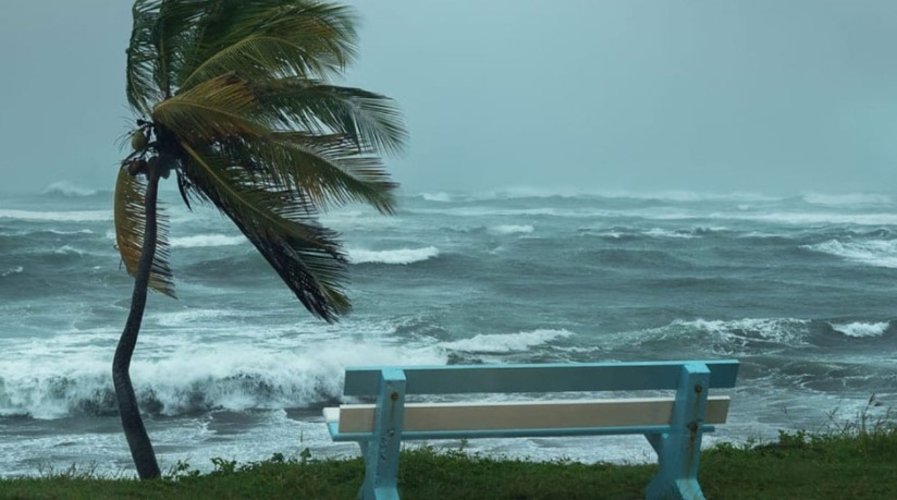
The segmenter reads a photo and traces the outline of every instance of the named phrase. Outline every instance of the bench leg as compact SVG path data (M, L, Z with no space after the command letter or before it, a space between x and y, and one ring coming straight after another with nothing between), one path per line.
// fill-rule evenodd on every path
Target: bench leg
M659 463L658 471L647 487L646 494L647 499L671 499L694 500L705 498L697 479L703 423L706 411L710 372L705 364L686 364L682 371L671 423L672 431L664 436L655 434L646 436L658 453Z
M375 415L373 439L366 443L360 443L365 463L365 477L358 496L364 500L398 500L397 483L397 474L404 412L405 384L404 371L397 369L382 369L381 386Z

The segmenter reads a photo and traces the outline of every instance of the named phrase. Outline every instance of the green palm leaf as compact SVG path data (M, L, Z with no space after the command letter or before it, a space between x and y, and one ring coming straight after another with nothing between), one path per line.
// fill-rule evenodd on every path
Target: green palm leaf
M280 121L282 127L293 129L297 127L317 134L338 133L350 137L360 149L372 152L399 153L408 137L400 113L392 100L384 96L361 89L329 85L300 78L287 78L264 82L253 82L261 106Z
M265 182L307 194L316 207L325 208L331 205L342 205L352 202L368 203L384 213L393 213L395 204L394 190L398 185L391 181L379 157L359 151L354 142L344 135L331 135L323 136L301 133L276 133L265 138L230 142L222 145L222 149L245 165L251 165L256 176L266 176Z
M400 152L406 139L404 124L393 100L362 89L332 85L329 78L340 73L355 55L356 34L354 13L346 7L316 0L137 0L134 5L134 25L128 53L127 92L129 103L141 118L137 127L147 132L146 146L128 156L133 159L163 158L162 174L173 168L181 194L188 207L195 201L211 203L236 224L310 312L329 321L350 309L342 284L346 279L346 261L336 234L317 224L316 213L332 206L361 201L387 214L395 211L395 187L383 165L380 155ZM117 201L122 207L123 256L129 271L139 255L140 211L139 187L124 179L123 195L137 188L131 202Z
M157 1L137 0L132 7L133 23L132 32L127 55L126 92L129 103L133 108L145 116L150 114L151 107L150 103L161 100L162 94L154 77L157 72L158 62L156 47L153 41L154 37L154 27L158 19L157 13L161 2Z
M212 79L162 102L154 108L152 115L154 119L179 136L197 139L213 140L217 138L232 136L261 136L270 133L266 124L257 122L259 114L255 105L256 97L246 82L232 75L224 75Z
M233 221L310 313L331 322L349 311L350 304L343 287L347 277L347 261L336 233L317 222L319 209L359 200L387 213L394 211L394 184L381 164L380 153L397 153L405 139L405 130L394 103L386 97L359 89L332 85L328 78L339 74L355 55L355 19L351 9L318 0L135 0L133 8L133 27L127 54L126 95L137 118L131 137L132 149L119 172L114 199L116 239L126 269L136 279L129 314L113 360L113 381L123 427L140 479L158 478L161 473L142 420L128 372L144 313L148 286L174 297L174 285L168 260L167 221L157 206L159 182L174 170L180 194L189 208L193 201L208 202ZM147 224L157 216L156 232ZM143 253L155 244L155 254Z
M118 174L114 196L114 222L117 247L127 271L133 277L136 273L142 250L146 225L145 208L145 182L139 178L128 173L126 168L121 168ZM172 272L169 264L170 246L168 239L168 220L163 210L157 208L157 224L158 230L156 251L150 273L149 286L157 291L174 298L175 296Z
M320 2L272 0L214 2L214 15L207 15L197 34L194 51L182 67L177 81L182 89L187 89L198 83L234 70L246 78L269 77L272 73L286 75L323 76L342 70L354 55L356 34L354 28L354 17L348 8Z
M306 308L328 322L349 310L349 303L341 284L345 279L346 260L336 239L336 233L320 226L313 218L314 208L293 192L274 188L257 182L244 168L228 166L227 159L211 151L198 150L185 143L181 143L191 160L185 165L184 172L197 196L210 202L230 218L259 251Z

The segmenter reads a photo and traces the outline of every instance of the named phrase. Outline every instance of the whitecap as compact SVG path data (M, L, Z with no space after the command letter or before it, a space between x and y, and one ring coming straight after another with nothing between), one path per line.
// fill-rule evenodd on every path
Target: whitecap
M846 324L841 324L829 323L834 331L853 338L881 337L886 332L890 325L886 320L885 322L876 322L872 323L866 322L854 322Z
M97 194L96 190L85 188L66 181L57 181L47 186L41 193L45 195L59 195L67 197L87 197Z
M23 273L24 269L22 266L16 266L11 268L10 268L2 272L0 272L0 277L6 277L15 274Z
M0 218L5 218L22 220L27 221L48 221L77 222L112 221L112 210L69 211L34 211L24 210L8 209L6 210L0 210Z
M81 256L86 254L86 252L82 250L69 245L64 245L56 249L54 253L61 255L76 255Z
M441 348L456 351L479 353L504 353L525 351L531 347L548 343L557 339L572 336L573 332L562 329L539 329L537 330L520 332L511 334L485 334L477 335L471 338L448 342L440 344Z
M659 238L668 238L687 239L691 239L696 236L693 234L675 231L671 231L659 228L653 228L646 231L643 234L650 237Z
M65 235L88 234L94 234L90 229L85 229L69 231L53 229L49 229L50 233L58 235Z
M246 238L241 235L207 234L180 237L175 237L170 239L171 247L196 248L223 246L229 246L238 245L247 242Z
M138 399L143 405L150 404L167 416L216 409L239 411L254 409L282 409L302 407L339 398L342 393L342 380L346 366L370 365L426 364L441 365L448 361L445 353L431 346L383 345L382 338L335 338L324 344L304 344L294 338L289 346L276 346L265 343L248 343L244 340L211 344L171 340L164 350L164 356L143 356L132 363L131 374L135 381ZM7 349L5 362L0 365L0 415L27 415L42 419L53 419L85 412L90 413L114 411L111 379L108 374L108 345L75 346L69 342L40 349Z
M802 196L804 201L810 204L829 206L838 206L877 205L884 205L893 204L893 198L887 195L878 193L855 193L837 194L809 193Z
M596 217L612 215L612 212L589 210L568 210L549 207L519 208L499 208L484 206L469 206L465 207L455 207L443 209L431 209L423 208L408 210L408 213L428 214L437 215L447 215L459 217L478 217L501 216L546 216L569 217Z
M484 200L524 198L594 198L617 199L649 200L675 202L730 201L764 202L777 201L781 199L758 193L742 192L719 193L669 190L663 191L590 190L572 187L531 187L519 186L500 190L484 191L475 194L474 198Z
M897 224L897 213L861 213L853 214L833 212L768 212L764 213L712 213L706 216L696 215L690 215L683 218L700 218L704 217L712 219L729 220L739 220L794 225L835 224L866 225L884 226Z
M150 314L150 318L155 319L158 325L167 328L177 328L192 325L201 324L208 320L221 319L234 316L237 311L232 311L212 309L188 309L179 311Z
M679 329L694 330L707 333L718 340L728 343L744 344L749 342L758 340L791 346L805 343L809 331L807 327L811 322L807 320L790 318L744 318L736 320L707 320L703 319L689 320L676 320L670 325Z
M842 242L836 239L821 243L801 246L810 250L844 258L851 261L878 267L897 268L897 240L874 240Z
M453 201L453 197L449 193L441 192L435 193L422 193L419 195L422 199L426 201L437 202L449 202Z
M405 248L389 250L373 250L354 248L348 249L348 253L349 261L354 264L374 263L383 264L394 264L405 265L423 261L436 257L440 254L438 248L430 246L421 248Z
M493 233L505 235L514 234L522 234L531 233L534 231L534 227L531 225L498 225L498 226L489 227L489 231Z

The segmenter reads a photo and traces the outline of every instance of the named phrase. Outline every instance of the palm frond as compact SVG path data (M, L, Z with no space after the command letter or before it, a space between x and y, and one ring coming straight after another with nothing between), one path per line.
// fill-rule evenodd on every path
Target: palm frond
M180 136L209 141L224 137L240 135L262 136L270 132L265 124L257 121L260 117L255 105L256 97L247 82L229 74L217 77L159 103L152 111L152 118Z
M222 151L238 161L255 175L264 179L266 183L306 194L317 207L322 208L354 202L368 203L384 213L393 213L395 206L394 190L398 185L391 181L379 157L359 152L354 143L344 135L317 136L310 133L277 133L265 138L229 142L221 145Z
M212 204L236 224L309 311L331 322L351 307L343 289L348 266L336 233L317 224L318 210L351 202L365 202L388 214L395 209L394 187L379 156L399 152L407 136L395 103L387 97L360 89L330 85L329 78L340 73L356 54L355 14L349 8L318 0L135 0L134 25L128 50L127 93L129 104L146 122L137 125L153 133L147 147L134 151L129 157L167 158L176 175L179 192L189 208L195 200ZM123 261L133 275L141 252L145 222L142 205L145 189L143 182L122 172L116 190L116 230ZM173 294L163 220L160 229L160 246L150 283L153 287Z
M305 307L314 314L330 322L349 310L350 304L341 285L346 280L346 258L341 252L336 233L320 226L313 217L314 207L292 191L258 182L246 169L230 165L227 158L211 150L200 148L195 149L183 141L181 145L191 159L184 166L184 174L189 180L189 187L199 198L207 200L229 217L253 244Z
M181 71L189 51L196 27L196 23L205 12L210 2L206 0L163 0L159 6L155 24L153 28L153 41L156 51L158 60L156 66L155 79L161 92L166 98L171 96L176 89L172 88L176 75Z
M127 53L126 92L129 103L134 109L148 116L152 108L150 103L160 100L162 96L155 78L158 71L158 56L154 42L154 28L158 19L158 11L161 0L136 0L132 9L133 23L131 36Z
M140 178L130 175L125 168L121 168L118 174L114 197L114 222L117 246L128 273L132 276L136 274L143 247L146 219L144 207L146 187ZM169 263L170 249L168 238L168 219L161 207L157 207L157 245L150 273L149 286L155 290L171 297L175 297L173 277Z
M356 88L329 85L298 78L288 78L271 81L252 82L260 106L279 120L283 128L291 130L299 129L318 134L338 133L351 138L358 148L365 152L395 154L402 150L407 134L399 111L393 100L379 94Z
M210 78L233 71L247 78L295 75L322 77L342 70L355 54L356 31L354 14L345 7L311 0L256 0L252 1L214 1L214 12L210 12L202 19L194 41L195 49L182 67L177 83L184 90Z

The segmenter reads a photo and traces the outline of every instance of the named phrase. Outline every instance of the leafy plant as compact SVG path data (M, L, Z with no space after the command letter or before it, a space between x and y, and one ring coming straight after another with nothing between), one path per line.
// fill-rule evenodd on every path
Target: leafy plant
M256 248L308 311L329 322L351 309L344 288L347 261L336 233L318 224L317 215L326 208L351 202L364 202L387 214L395 207L394 184L383 167L380 156L401 150L406 130L391 99L362 89L333 85L330 80L341 73L355 56L355 16L345 7L315 0L137 0L133 7L133 27L127 54L127 99L136 117L129 152L118 173L115 194L116 241L125 267L135 279L130 312L113 360L113 380L124 431L140 478L156 478L161 473L140 415L129 372L149 289L175 297L173 274L169 264L168 221L157 202L159 180L173 177L188 208L198 201L210 204L227 216Z

